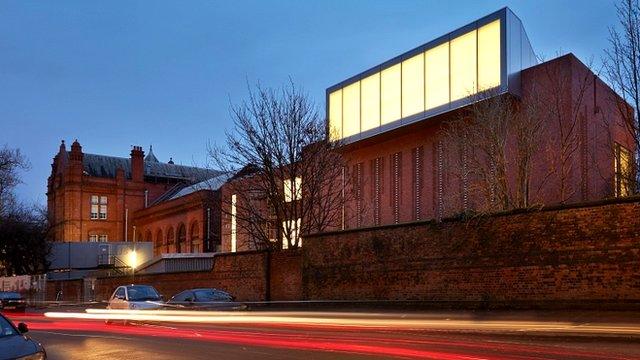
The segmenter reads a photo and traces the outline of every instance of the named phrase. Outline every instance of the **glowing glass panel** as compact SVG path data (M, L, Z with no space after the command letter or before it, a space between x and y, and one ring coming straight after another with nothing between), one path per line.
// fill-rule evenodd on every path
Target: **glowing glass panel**
M401 118L401 64L397 64L386 69L381 72L381 124L383 125L392 122Z
M380 126L380 73L376 73L366 78L361 81L361 131L369 130Z
M329 132L331 140L338 140L342 138L342 89L335 91L329 95Z
M425 97L425 107L427 110L448 103L450 94L449 85L449 43L447 42L425 52L425 86L426 90Z
M500 27L500 20L496 20L478 29L478 91L487 90L499 86L501 82L501 60Z
M453 101L476 94L477 65L476 40L476 30L474 30L450 41L451 65L451 101Z
M360 82L356 82L348 86L343 89L343 97L342 101L343 109L343 119L342 128L343 132L342 136L346 137L359 134L360 130Z
M424 111L424 69L424 56L422 53L402 62L402 116L405 117Z

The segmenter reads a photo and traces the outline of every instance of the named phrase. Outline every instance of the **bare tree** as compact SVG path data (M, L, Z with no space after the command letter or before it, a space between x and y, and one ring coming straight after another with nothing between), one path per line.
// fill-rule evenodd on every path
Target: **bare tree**
M15 201L13 190L21 181L19 174L19 170L25 170L29 168L29 164L25 157L22 154L19 149L12 149L5 145L0 151L0 217L7 212L14 205Z
M453 192L454 196L459 197L457 201L463 211L499 211L530 206L532 166L533 158L540 147L544 124L540 116L536 116L537 102L523 103L509 94L498 94L490 91L478 95L475 102L460 113L460 117L445 124L442 130L443 140L452 163L449 167L460 188L459 192ZM509 176L511 172L515 173L515 187ZM479 204L471 205L472 199L478 200Z
M247 235L255 247L264 248L296 247L300 245L301 235L341 227L344 220L344 206L349 192L345 191L350 178L346 173L347 169L341 156L335 150L339 143L326 141L327 130L325 120L319 116L315 106L304 92L297 88L292 82L279 89L264 88L258 85L251 89L248 100L231 107L231 113L234 123L233 131L227 132L225 147L215 146L209 148L210 159L219 169L236 174L227 186L234 199L223 200L223 213L234 217L238 231Z
M575 77L571 67L552 63L542 67L542 74L536 85L541 91L536 91L538 97L537 101L540 105L538 116L546 118L548 122L550 138L546 150L548 167L546 176L553 177L558 180L558 195L559 203L563 204L570 200L578 191L572 178L577 170L575 158L578 154L581 142L587 139L580 139L580 129L586 117L584 103L587 92L593 85L595 75L590 71L584 71L581 76ZM585 67L590 69L594 63L590 60Z
M621 124L617 124L626 130L635 143L636 152L633 156L637 163L640 146L638 111L640 107L640 2L636 0L622 0L616 6L620 29L610 28L609 33L610 48L605 51L605 74L609 84L619 96L615 96L611 99L621 118ZM637 181L635 171L631 171L627 174L621 174L629 178L625 179L633 190L637 191Z

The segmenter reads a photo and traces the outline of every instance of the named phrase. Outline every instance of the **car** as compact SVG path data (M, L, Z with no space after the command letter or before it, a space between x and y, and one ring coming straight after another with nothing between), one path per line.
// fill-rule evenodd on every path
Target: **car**
M23 323L19 323L17 327L7 318L0 314L0 360L10 359L25 360L45 360L47 357L43 346L38 342L25 335L28 331L27 325Z
M235 298L227 292L218 289L210 288L199 288L193 289L185 290L173 296L166 304L178 308L199 309L204 310L209 309L213 310L222 309L246 309L245 305L236 303Z
M26 308L26 302L22 295L17 292L0 291L0 311L9 311L24 312Z
M107 309L147 310L159 309L163 307L164 303L162 297L154 287L147 285L136 285L132 284L117 287L110 299L108 304Z

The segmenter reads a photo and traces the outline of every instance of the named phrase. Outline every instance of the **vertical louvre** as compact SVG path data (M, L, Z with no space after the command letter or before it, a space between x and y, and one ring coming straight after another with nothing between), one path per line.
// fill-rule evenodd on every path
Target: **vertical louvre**
M413 210L414 214L413 216L414 220L421 220L422 216L421 211L423 176L423 168L422 164L423 158L423 146L414 148L412 151L413 159Z

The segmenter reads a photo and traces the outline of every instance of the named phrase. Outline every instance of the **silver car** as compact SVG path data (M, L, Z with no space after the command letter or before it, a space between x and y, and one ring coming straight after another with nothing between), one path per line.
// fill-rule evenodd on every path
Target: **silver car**
M131 285L119 286L114 292L109 301L107 309L136 310L150 310L162 308L165 305L161 295L152 286L146 285L135 285Z

